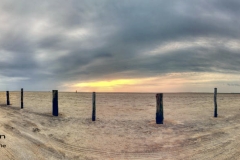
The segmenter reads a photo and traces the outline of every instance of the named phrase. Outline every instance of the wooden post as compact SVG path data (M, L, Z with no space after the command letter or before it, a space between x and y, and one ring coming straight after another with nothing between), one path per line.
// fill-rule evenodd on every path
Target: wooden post
M156 124L163 124L164 115L163 114L163 93L157 93L156 96Z
M7 103L7 105L10 105L9 95L9 91L6 91Z
M52 106L52 115L54 116L58 116L58 90L52 90L53 99L52 102L53 103Z
M214 117L217 117L218 116L217 111L217 88L214 88L214 107L215 105L214 113Z
M95 100L96 96L94 91L92 94L92 121L95 121L96 117L96 104Z
M21 88L21 109L23 109L23 88Z

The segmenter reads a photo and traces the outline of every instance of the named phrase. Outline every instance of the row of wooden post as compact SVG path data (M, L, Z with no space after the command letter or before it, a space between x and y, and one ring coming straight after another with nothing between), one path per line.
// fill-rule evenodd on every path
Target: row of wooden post
M21 109L23 109L23 88L21 88ZM9 91L6 91L7 103L7 105L11 105L10 104Z
M57 116L58 116L58 90L53 90L53 106L52 115ZM92 94L92 121L95 121L96 119L96 103L95 98L96 100L96 95L94 91Z
M163 93L157 93L156 96L156 124L163 124L164 117L163 110ZM52 104L52 115L54 116L58 116L58 90L52 90L52 97L53 95ZM96 119L96 95L94 91L92 94L92 121L95 121ZM217 88L214 88L214 117L216 117L218 116L217 111ZM23 88L21 88L21 109L23 109ZM9 92L10 91L6 91L7 101L7 105L10 105Z
M163 110L163 93L159 93L157 94L156 95L156 124L163 124L164 117ZM214 88L214 117L217 117L218 116L217 111L217 88Z
M58 90L52 90L52 98L53 96L52 103L52 115L54 116L58 116ZM95 99L96 97L95 92L93 92L92 97L92 121L95 121L96 117L96 104ZM21 109L23 109L23 88L21 88ZM7 103L7 105L10 105L9 91L6 91Z

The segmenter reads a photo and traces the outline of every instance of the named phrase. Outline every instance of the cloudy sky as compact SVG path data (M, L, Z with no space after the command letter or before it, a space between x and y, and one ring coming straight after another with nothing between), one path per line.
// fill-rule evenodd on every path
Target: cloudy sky
M60 91L109 92L212 92L216 86L219 92L240 92L240 10L240 0L234 0L103 0L50 0L46 1L32 0L0 0L0 90L18 90L22 89L30 91L50 91L55 88Z

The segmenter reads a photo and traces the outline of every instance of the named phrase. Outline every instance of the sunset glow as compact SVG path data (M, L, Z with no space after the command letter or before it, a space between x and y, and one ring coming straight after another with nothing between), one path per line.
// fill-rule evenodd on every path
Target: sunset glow
M130 79L116 79L101 81L93 81L76 83L71 85L69 84L63 85L70 90L74 90L92 92L92 91L103 92L173 92L190 91L201 92L208 91L208 88L210 88L209 91L216 86L216 84L222 88L227 90L227 88L231 87L231 90L237 90L235 83L231 84L227 83L230 79L237 82L240 76L234 74L212 73L205 73L189 72L187 73L174 73L166 74L162 76L157 76L148 78ZM203 87L199 88L199 86L200 85ZM201 77L201 79L198 78Z
M136 80L126 79L120 79L116 80L106 81L90 82L86 83L80 83L73 86L80 87L113 87L123 85L135 84L136 82Z

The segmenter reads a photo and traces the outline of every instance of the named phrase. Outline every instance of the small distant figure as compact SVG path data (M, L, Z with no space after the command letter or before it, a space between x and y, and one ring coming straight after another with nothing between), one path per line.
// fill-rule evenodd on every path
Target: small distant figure
M77 94L77 89L76 92Z

